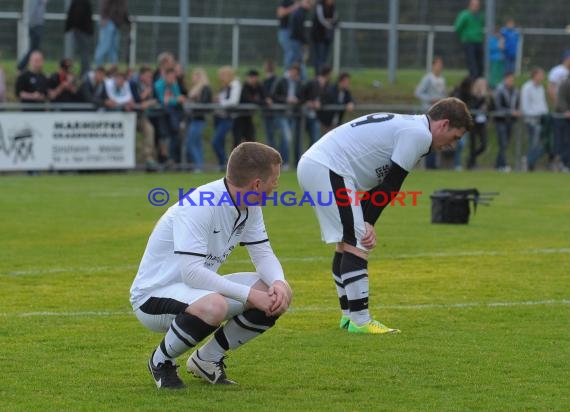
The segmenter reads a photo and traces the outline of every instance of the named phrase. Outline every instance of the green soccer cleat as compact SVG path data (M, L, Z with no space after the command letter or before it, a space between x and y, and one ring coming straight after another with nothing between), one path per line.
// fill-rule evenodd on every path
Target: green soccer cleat
M341 315L339 326L340 329L348 329L350 321L350 317L346 315Z
M372 320L367 323L363 325L359 326L351 321L348 326L348 333L373 334L391 334L400 333L400 330L396 329L390 328L375 320Z

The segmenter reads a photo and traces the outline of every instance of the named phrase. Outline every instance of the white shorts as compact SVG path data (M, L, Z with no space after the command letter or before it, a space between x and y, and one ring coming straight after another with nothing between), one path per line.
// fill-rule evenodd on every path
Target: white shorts
M343 206L337 205L335 195L337 190L343 188L350 189L354 194L357 190L353 181L340 176L326 167L309 158L302 157L297 168L297 177L302 190L309 193L315 205L314 207L320 227L322 240L327 243L336 243L343 242L364 250L368 250L359 243L366 231L364 223L363 212L361 205L356 206L354 201L350 201L350 205ZM332 195L332 204L326 205L330 201ZM341 199L344 203L347 199Z
M133 312L142 324L149 329L158 332L166 332L174 319L178 314L184 312L188 306L205 296L216 292L200 289L194 289L182 282L162 287L157 289L141 300L144 304ZM223 276L229 280L250 287L261 279L258 273L252 272L242 272ZM245 308L245 304L239 301L225 297L229 308L225 319L229 319L236 315L244 312ZM146 308L146 312L142 310Z

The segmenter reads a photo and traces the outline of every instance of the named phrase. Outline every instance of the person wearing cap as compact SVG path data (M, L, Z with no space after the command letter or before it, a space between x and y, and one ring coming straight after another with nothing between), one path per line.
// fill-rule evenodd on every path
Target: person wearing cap
M59 70L50 76L48 82L48 96L52 102L63 103L72 103L78 101L77 96L78 85L76 78L72 72L73 62L71 59L65 58L60 61Z
M556 100L560 84L567 78L570 73L570 49L564 52L562 58L562 62L556 66L551 69L548 75L548 95L553 105L556 105Z
M241 91L240 104L254 104L262 106L268 104L268 99L267 99L261 83L259 80L259 71L252 69L247 72L245 81ZM253 118L254 111L248 110L240 110L234 121L233 127L234 143L234 147L237 147L242 141L255 141L256 133Z

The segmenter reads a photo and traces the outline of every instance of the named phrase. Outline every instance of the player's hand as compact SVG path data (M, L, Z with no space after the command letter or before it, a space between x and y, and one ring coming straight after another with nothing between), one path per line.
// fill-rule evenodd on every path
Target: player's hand
M367 222L365 222L365 226L366 230L365 234L361 240L360 243L366 248L370 250L374 248L376 245L376 236L374 226Z
M275 296L275 301L273 305L270 310L270 316L278 316L284 313L288 309L291 302L292 296L292 290L286 282L278 280L274 282L272 286L269 288L268 292L270 296Z
M276 299L276 296L270 294L266 291L261 291L253 288L252 287L248 296L248 301L251 305L260 310L264 312L267 316L271 316L271 309Z

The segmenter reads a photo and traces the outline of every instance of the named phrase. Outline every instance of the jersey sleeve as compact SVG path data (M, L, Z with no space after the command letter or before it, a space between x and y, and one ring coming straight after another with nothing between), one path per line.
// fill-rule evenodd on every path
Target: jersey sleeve
M265 242L268 242L268 239L261 209L258 205L254 207L250 208L250 214L249 219L251 219L243 233L240 242L241 246L248 245L257 244Z
M391 160L405 170L405 171L410 172L423 155L428 153L432 141L431 134L419 129L411 128L402 130L397 137L397 141L392 154Z
M186 254L205 257L207 254L208 238L214 217L214 208L205 206L180 206L176 205L172 207L181 208L175 211L172 218L174 250L174 254Z

